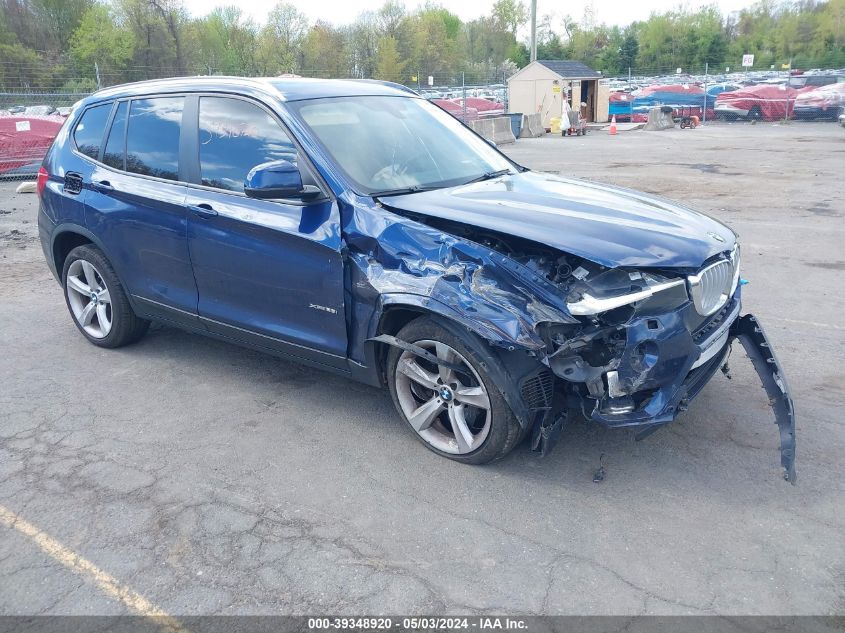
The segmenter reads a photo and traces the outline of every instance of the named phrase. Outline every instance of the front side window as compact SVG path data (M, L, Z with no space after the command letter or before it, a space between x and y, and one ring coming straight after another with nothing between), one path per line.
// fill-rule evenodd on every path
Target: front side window
M94 159L98 158L101 145L109 115L112 107L112 103L108 103L89 108L84 112L75 129L73 136L77 149L82 153Z
M179 180L179 149L181 124L184 101L184 97L159 97L132 100L129 112L126 146L126 171L171 180Z
M124 101L118 104L109 133L103 154L102 162L107 165L121 170L125 169L124 161L125 155L125 130L127 118L128 102Z
M357 192L367 195L376 195L392 190L412 188L434 188L458 185L493 172L517 170L512 163L487 143L437 106L419 98L386 96L365 96L305 100L288 104L318 139L338 165L353 182Z
M292 162L296 160L296 149L285 131L268 113L258 106L240 99L220 97L201 97L199 104L199 148L201 179L202 185L239 192L244 192L244 180L250 170L257 165L271 161L283 159Z

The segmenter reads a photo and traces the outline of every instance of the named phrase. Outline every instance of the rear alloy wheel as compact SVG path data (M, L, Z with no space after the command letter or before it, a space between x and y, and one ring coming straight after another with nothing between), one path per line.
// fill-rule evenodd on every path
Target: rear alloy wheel
M421 318L409 324L398 334L399 338L425 350L445 364L440 364L401 348L391 346L387 361L389 388L397 409L422 442L431 450L453 460L476 464L485 463L504 456L514 447L521 436L521 427L498 389L485 370L485 362L477 357L471 335L457 336L430 318Z
M101 274L92 263L78 258L69 265L66 281L67 300L72 313L79 326L91 337L97 339L105 338L111 330L113 313L111 303L110 294Z
M76 326L88 341L100 347L115 348L135 342L142 337L149 327L149 321L137 317L132 309L122 285L105 255L93 245L83 245L73 249L65 260L62 272L62 280L67 305Z

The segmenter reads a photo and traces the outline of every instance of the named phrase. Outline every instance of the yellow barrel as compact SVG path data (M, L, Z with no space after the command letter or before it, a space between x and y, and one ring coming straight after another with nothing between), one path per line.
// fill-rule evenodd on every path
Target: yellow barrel
M561 117L552 117L550 120L551 134L560 134L561 130L560 124L561 124Z

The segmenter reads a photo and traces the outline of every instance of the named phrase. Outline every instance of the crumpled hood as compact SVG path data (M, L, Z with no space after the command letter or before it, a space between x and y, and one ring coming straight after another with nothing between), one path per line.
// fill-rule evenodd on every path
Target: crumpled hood
M667 200L627 189L533 172L525 172L468 185L398 196L382 198L384 205L413 213L446 219L527 239L607 266L699 268L710 257L732 248L735 242L734 232L716 220Z

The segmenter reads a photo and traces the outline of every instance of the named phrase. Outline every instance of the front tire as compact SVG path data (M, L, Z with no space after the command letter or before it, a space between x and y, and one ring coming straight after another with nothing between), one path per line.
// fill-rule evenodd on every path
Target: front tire
M99 249L90 244L74 248L65 259L62 274L62 282L67 306L76 326L89 342L100 347L115 348L134 343L146 333L150 322L135 316L122 285L109 261Z
M394 403L400 415L424 445L437 454L462 463L483 464L501 458L513 449L521 437L521 427L501 393L485 369L486 363L476 351L478 341L471 335L458 330L454 333L441 326L434 318L422 317L406 325L398 334L398 338L423 348L438 358L456 366L459 370L437 365L411 352L391 345L387 360L388 386Z

